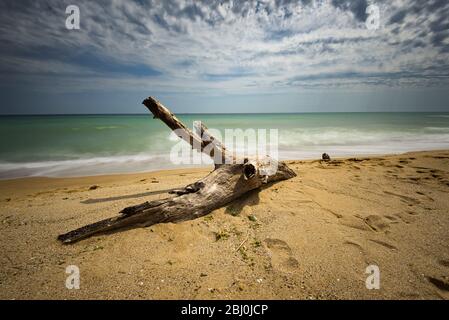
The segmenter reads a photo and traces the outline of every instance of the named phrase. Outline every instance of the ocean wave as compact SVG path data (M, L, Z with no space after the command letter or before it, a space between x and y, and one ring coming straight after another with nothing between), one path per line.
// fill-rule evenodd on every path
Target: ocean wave
M441 115L428 115L428 117L437 118L449 118L449 115L445 114Z
M100 130L115 129L122 128L119 126L98 126L96 127L95 128L95 129Z
M424 129L431 132L449 132L449 127L425 127Z
M50 161L28 162L0 162L0 179L36 176L58 177L65 176L80 176L119 173L140 172L168 168L172 168L168 154L155 154L151 155L145 154L138 154L134 155L121 155L106 157L101 157L83 158L70 160Z
M446 129L442 129L438 132L442 134L435 133L435 129L426 128L429 131L434 131L426 133L427 130L410 132L392 131L366 131L354 129L296 129L285 131L281 131L279 139L279 144L280 148L304 147L323 146L348 146L369 145L399 143L407 143L422 142L426 141L430 143L435 142L449 142L449 134L444 134Z

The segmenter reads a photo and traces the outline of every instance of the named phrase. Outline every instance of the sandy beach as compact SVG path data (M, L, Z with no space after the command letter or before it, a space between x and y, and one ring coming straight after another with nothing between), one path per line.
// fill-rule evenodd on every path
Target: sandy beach
M449 299L449 151L407 153L400 155L338 159L330 162L312 161L287 161L299 176L253 192L229 205L199 219L175 224L169 223L93 237L71 245L62 245L56 239L57 235L98 220L116 215L124 207L167 196L167 191L193 182L208 173L208 169L185 169L134 174L69 178L28 178L0 181L0 299ZM380 272L380 289L367 290L365 268L370 265L378 265ZM80 271L80 290L65 288L66 269L70 265L77 265Z

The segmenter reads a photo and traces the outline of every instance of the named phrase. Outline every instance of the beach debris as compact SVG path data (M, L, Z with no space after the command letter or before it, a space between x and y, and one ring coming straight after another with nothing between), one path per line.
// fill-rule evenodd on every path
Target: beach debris
M249 215L248 218L250 221L255 222L257 221L257 217L254 215Z
M327 153L323 153L322 156L322 160L325 161L330 161L331 159L330 157Z
M176 191L165 198L146 202L125 208L120 211L120 215L96 222L58 236L58 240L65 244L72 243L91 236L113 231L128 229L132 227L146 227L160 223L177 222L195 219L206 215L216 209L228 204L252 190L258 189L266 184L293 178L297 174L284 162L278 161L267 156L261 159L256 157L239 157L232 152L228 152L223 144L211 134L203 123L198 126L199 132L195 134L164 106L152 96L142 102L158 120L159 119L163 122L194 149L207 155L214 161L215 169L205 177L196 182ZM224 235L218 235L219 239L227 237ZM90 191L99 187L91 186Z
M89 187L89 190L95 190L99 188L99 186L97 185L93 185Z
M235 250L236 251L237 251L245 244L249 237L249 232L246 237Z
M366 159L352 158L348 158L347 161L354 162L362 162L370 159Z

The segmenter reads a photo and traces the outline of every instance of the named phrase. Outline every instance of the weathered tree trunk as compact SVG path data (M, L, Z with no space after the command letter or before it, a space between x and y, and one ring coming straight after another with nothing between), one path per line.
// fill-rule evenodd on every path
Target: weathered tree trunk
M223 206L251 190L261 187L263 184L292 178L296 175L285 163L268 158L262 159L244 159L240 162L232 155L227 153L225 147L216 139L208 133L205 126L201 127L201 136L196 135L176 118L170 111L154 98L150 97L142 102L153 114L155 118L159 118L169 127L176 132L195 149L201 152L205 152L215 160L215 169L204 178L179 190L174 190L172 196L160 200L156 200L125 208L121 211L120 215L91 224L58 236L58 239L64 243L72 243L90 236L114 230L140 226L143 227L166 222L176 222L194 219L205 215L218 208ZM223 165L222 159L226 161Z

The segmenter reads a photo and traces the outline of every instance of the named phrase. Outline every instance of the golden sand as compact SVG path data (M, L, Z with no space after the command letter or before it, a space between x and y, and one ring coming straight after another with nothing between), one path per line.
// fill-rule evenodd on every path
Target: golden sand
M208 173L207 169L187 169L136 174L69 178L30 178L0 181L0 298L5 299L129 299L439 299L449 299L449 150L355 159L340 159L325 163L318 161L288 161L289 165L298 173L297 177L250 193L245 197L202 218L177 224L161 224L146 228L139 228L91 238L72 245L63 245L56 241L57 235L92 222L115 215L124 207L167 196L167 190L193 182ZM367 290L365 269L370 265L378 265L380 272L380 289ZM77 265L80 271L80 290L66 289L67 265Z

